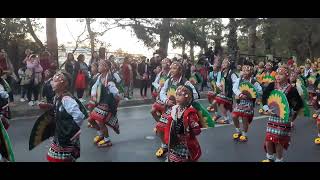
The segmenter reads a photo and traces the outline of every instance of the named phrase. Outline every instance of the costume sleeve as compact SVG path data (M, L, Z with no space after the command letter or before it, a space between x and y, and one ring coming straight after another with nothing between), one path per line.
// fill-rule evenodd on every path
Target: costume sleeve
M240 78L236 79L234 83L233 82L233 86L232 89L235 95L238 96L242 93L240 92L239 88Z
M80 110L78 103L72 98L70 96L66 96L62 98L62 104L65 109L69 115L70 114L73 118L73 120L77 123L79 127L81 126L84 120L85 116Z
M168 88L169 80L170 79L167 79L164 84L165 85L161 88L160 95L160 100L164 103L166 103L167 99L166 93Z
M221 82L221 78L222 74L221 71L219 71L217 77L217 81L216 82L217 86L220 86Z
M231 76L232 82L233 85L235 82L236 80L237 82L238 76L234 73L233 72Z
M185 85L190 86L193 92L193 96L195 100L198 99L200 99L200 96L198 92L194 86L193 86L191 82L187 81L186 80Z
M108 87L110 92L112 93L114 97L119 96L119 92L114 82L108 82Z
M160 78L160 74L162 73L158 73L155 80L154 81L153 83L152 81L152 85L156 88L154 89L158 89L160 86L159 82Z
M114 72L116 73L113 73L113 75L116 81L116 83L120 83L121 81L121 79L118 73Z
M209 79L208 77L209 81L210 81L214 79L214 72L212 71L210 72L209 73Z
M258 94L261 95L262 93L262 88L258 82L255 82L254 85L255 89L256 89Z
M1 84L0 86L0 96L1 98L5 98L5 99L9 98L9 96L7 92L7 90L6 92L4 88Z
M98 83L100 80L100 76L99 76L96 81L92 87L91 92L91 97L95 97L97 92Z
M199 135L201 133L201 129L199 123L199 118L196 113L190 113L189 118L189 122L188 120L189 125L189 129L191 134L195 136Z

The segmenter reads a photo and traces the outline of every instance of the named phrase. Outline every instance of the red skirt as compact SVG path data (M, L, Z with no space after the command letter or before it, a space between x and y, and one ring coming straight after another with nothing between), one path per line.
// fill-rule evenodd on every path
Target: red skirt
M92 112L91 112L89 117L89 121L97 121L102 123L106 123L108 117L109 119L111 115L111 114L109 111L108 113L109 109L108 105L103 105L99 104L98 106L94 108Z
M165 130L165 129L167 126L167 124L159 121L159 122L156 123L156 130L158 134L164 134Z
M216 96L215 99L216 103L220 105L220 104L224 105L224 106L227 110L232 111L232 100L227 99L219 96Z
M251 123L253 119L253 115L247 114L248 113L238 112L232 112L233 116L240 117L248 119L249 125Z
M80 157L80 142L78 138L73 146L62 147L57 144L54 141L51 145L48 152L47 156L47 160L50 162L75 162L76 159Z
M209 103L213 103L214 100L216 96L217 95L212 92L208 92L207 96L208 98Z
M94 108L92 112L90 113L88 121L90 122L95 121L101 123L103 123L109 126L118 134L120 134L119 125L117 117L110 112L109 111L108 105L104 104L98 104L98 106Z
M273 134L267 132L266 135L265 142L270 142L277 143L281 144L284 148L286 150L288 149L290 141L290 136L281 136ZM264 148L266 152L266 146L264 143Z

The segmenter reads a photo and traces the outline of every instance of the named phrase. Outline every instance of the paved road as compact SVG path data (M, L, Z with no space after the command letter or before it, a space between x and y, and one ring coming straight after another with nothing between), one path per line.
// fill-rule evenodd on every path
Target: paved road
M143 106L120 108L118 116L120 123L120 128L121 134L117 135L113 132L110 133L114 145L110 148L98 148L92 143L93 137L97 134L95 130L87 128L87 122L83 123L81 138L81 156L78 161L83 162L161 162L165 159L157 159L154 155L161 141L154 135L153 130L155 123L150 114L150 105L141 105ZM248 134L249 140L247 143L237 143L232 140L232 135L234 131L233 125L218 125L216 128L204 129L198 138L200 142L203 154L199 161L202 162L258 162L266 157L263 148L263 142L265 134L266 118L258 115L252 123ZM291 145L285 155L285 160L289 162L320 162L320 146L313 145L313 140L316 134L315 121L308 119L300 118L296 120L296 128L293 133ZM11 123L11 127L8 131L11 137L17 162L46 162L45 156L48 149L49 141L43 143L30 152L28 149L28 141L31 129L35 121L34 115L30 117L26 116L25 119L13 120ZM207 100L201 100L202 105L207 106Z

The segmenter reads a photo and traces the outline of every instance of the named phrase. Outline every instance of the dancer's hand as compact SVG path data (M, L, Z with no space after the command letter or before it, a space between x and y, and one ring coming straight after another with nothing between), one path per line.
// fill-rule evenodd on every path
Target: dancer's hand
M169 105L170 107L175 105L173 100L168 100L167 103L168 107Z
M239 98L242 99L247 99L248 97L244 94L240 94Z

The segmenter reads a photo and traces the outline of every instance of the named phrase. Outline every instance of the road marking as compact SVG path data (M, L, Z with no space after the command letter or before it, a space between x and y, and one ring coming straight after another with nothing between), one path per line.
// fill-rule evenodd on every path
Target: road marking
M146 136L145 138L149 140L154 140L155 138L155 136Z

